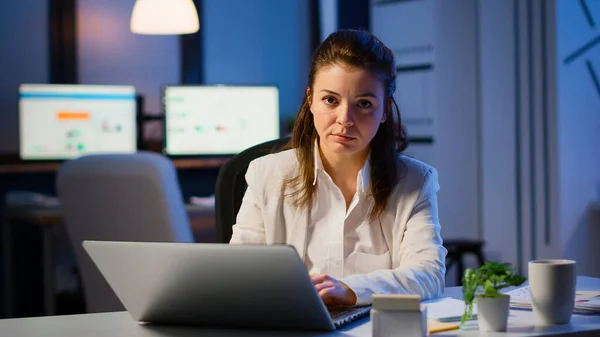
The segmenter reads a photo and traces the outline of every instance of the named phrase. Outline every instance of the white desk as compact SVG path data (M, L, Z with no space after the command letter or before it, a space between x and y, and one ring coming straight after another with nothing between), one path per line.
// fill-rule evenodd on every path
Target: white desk
M365 337L371 336L371 325L367 318L333 333L303 332L257 331L172 327L141 325L133 321L127 312L112 313L15 319L0 320L0 336L25 337L100 337L108 336L115 337L188 337L211 336L330 336ZM479 334L476 321L470 321L462 329L434 334L434 336L496 336L524 337L537 336L600 336L600 316L594 316L574 315L570 324L544 328L533 326L533 312L520 310L512 310L509 319L509 330L505 333L491 333ZM600 279L578 277L578 289L583 290L600 289ZM445 296L460 297L461 292L459 288L453 287L446 290Z

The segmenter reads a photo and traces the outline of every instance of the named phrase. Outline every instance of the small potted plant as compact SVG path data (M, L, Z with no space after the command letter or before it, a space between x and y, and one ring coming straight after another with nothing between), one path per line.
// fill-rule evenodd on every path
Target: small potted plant
M510 296L500 293L501 289L512 286L520 286L527 279L515 272L511 264L491 261L487 261L478 270L466 269L463 276L463 281L462 290L466 306L465 311L462 317L461 326L468 319L472 317L473 304L476 302L477 308L477 318L480 331L506 331L509 311Z

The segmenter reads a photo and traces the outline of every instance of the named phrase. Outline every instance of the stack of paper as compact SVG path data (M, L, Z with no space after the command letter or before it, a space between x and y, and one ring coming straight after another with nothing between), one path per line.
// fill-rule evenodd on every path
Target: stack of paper
M574 310L575 313L600 313L600 291L577 291L576 296ZM531 309L531 300L529 288L530 287L527 286L507 292L506 294L511 296L510 301L510 305L512 308Z
M427 313L428 319L434 320L440 322L454 322L461 321L462 316L465 310L465 305L464 301L453 298L447 297L443 297L445 298L440 298L423 302L427 307ZM475 304L473 310L473 315L472 319L475 319L477 311Z

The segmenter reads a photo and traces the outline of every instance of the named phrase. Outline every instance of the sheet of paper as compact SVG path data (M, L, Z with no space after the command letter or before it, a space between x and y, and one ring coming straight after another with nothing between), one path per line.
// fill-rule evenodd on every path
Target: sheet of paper
M429 319L435 320L441 322L449 322L460 321L465 309L465 305L464 301L449 297L445 297L424 302L427 307L427 315ZM477 309L475 304L473 310L473 319L476 318Z

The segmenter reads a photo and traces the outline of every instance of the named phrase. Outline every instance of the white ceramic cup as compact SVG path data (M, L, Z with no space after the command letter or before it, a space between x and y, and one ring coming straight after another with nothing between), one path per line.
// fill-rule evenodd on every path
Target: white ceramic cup
M529 286L532 304L532 308L537 325L545 326L550 325L564 324L569 322L574 308L576 288L576 262L572 260L552 259L546 260L538 260L530 261L528 265L528 270Z

